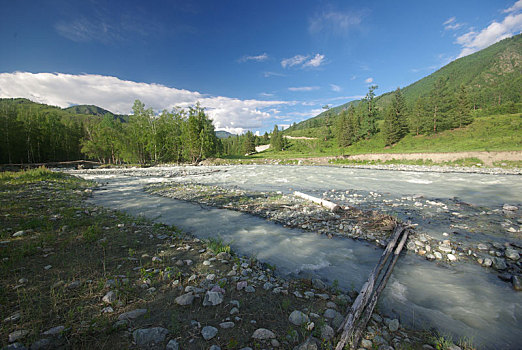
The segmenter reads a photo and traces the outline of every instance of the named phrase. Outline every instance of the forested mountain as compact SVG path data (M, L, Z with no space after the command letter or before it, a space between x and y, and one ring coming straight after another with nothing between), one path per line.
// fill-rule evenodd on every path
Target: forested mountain
M441 97L450 103L449 110L453 109L451 105L462 86L465 90L466 98L473 115L485 115L495 113L513 113L522 111L522 33L513 37L505 39L487 48L473 54L458 59L452 62L426 77L402 89L401 92L406 106L411 114L415 108L415 104L429 105L436 89L440 90ZM301 134L306 135L310 133L305 129L332 126L342 110L347 110L350 105L357 106L361 101L357 100L349 102L326 111L317 116L297 124L287 129L284 133L296 135ZM387 92L375 98L375 105L378 111L377 119L384 119L386 108L393 102L393 92Z

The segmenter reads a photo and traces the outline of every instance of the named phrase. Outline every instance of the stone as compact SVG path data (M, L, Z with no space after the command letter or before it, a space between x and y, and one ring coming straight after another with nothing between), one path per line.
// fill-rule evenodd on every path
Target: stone
M237 307L233 307L230 311L230 315L238 314L239 313L239 309Z
M8 345L5 347L1 349L3 350L27 350L27 348L21 343L16 342Z
M305 314L302 312L298 310L294 310L290 315L289 317L289 321L293 324L299 326L305 323L309 322L309 317Z
M492 266L493 262L491 258L485 258L482 265L486 267L488 267Z
M249 286L245 287L245 292L249 293L253 293L255 292L255 288L252 286Z
M211 350L221 350L221 348L217 345L213 345L208 349Z
M366 349L372 349L372 345L373 345L371 341L367 339L362 339L360 343L361 347L365 348Z
M219 324L220 327L224 329L229 329L234 327L235 326L234 322L229 321L227 322L223 322Z
M453 262L457 260L457 257L456 256L452 254L448 254L447 256L448 260Z
M252 336L253 339L262 340L273 339L276 337L274 333L271 331L267 329L263 328L260 328L255 330Z
M335 332L333 328L326 324L321 327L321 339L325 341L327 341L333 338L335 334Z
M114 309L110 306L108 306L104 308L100 311L103 313L113 313L114 311Z
M488 246L486 244L480 243L477 245L477 248L480 250L488 250Z
M516 261L519 260L520 256L520 255L517 250L511 248L507 248L505 251L505 256L509 259Z
M327 286L326 285L322 280L318 279L312 279L312 284L313 288L318 289L326 289Z
M42 333L44 335L50 335L52 336L60 334L64 331L65 327L63 326L56 326Z
M32 345L31 343L30 349L33 350L45 350L54 348L53 343L52 345L51 339L45 338L35 341Z
M495 257L493 259L493 268L497 269L498 270L503 270L507 268L507 266L505 260L501 258Z
M321 348L321 344L320 343L316 338L310 337L306 339L307 340L293 349L296 350L318 350Z
M169 332L168 330L162 327L153 327L151 328L138 329L133 332L133 337L134 341L138 347L149 347L154 344L162 343L165 339Z
M399 320L397 319L392 319L394 320L390 320L388 324L388 327L391 332L396 332L399 328Z
M503 205L503 210L510 211L517 211L518 209L518 207L512 205L506 204Z
M209 291L210 292L206 292L203 302L203 306L214 306L218 305L222 303L224 299L224 297L222 293Z
M26 232L22 230L20 231L18 231L11 236L13 237L20 237L24 236Z
M184 294L176 298L175 297L175 302L179 305L183 306L187 305L191 305L194 299L194 296L192 292L191 292Z
M4 319L3 318L3 322L15 322L19 320L21 315L20 314L18 311L10 316Z
M337 312L333 320L332 321L332 325L334 329L338 329L341 325L343 323L344 319L343 315L338 312Z
M147 309L136 309L124 313L120 315L119 314L118 320L132 320L142 316L147 313Z
M204 339L208 341L216 336L218 332L218 329L214 327L210 326L206 326L202 328L201 333Z
M9 334L8 339L10 343L16 342L18 340L22 339L31 332L27 331L29 330L16 330Z
M442 255L441 253L436 251L436 252L433 253L436 259L440 260L441 258L442 260Z
M211 281L215 280L216 276L215 274L209 274L206 276L206 280Z
M341 294L336 297L336 301L342 305L344 305L348 304L352 302L352 298L351 300L350 296L343 294Z
M522 278L519 276L514 275L512 278L512 282L513 288L517 291L522 291Z
M280 345L279 341L276 339L271 339L271 341L270 342L273 347L279 347Z
M336 318L335 317L337 313L337 311L333 309L328 309L324 311L324 317L330 319Z
M173 339L171 339L167 344L166 346L166 350L179 350L179 345L177 341Z
M19 282L17 283L24 284L28 283L28 279L26 278L21 278L17 281Z
M107 304L112 304L115 300L116 302L116 293L113 291L109 291L102 299L103 302Z
M451 246L443 244L444 245L439 245L438 249L442 252L447 253L451 253L452 251L452 250Z
M236 288L238 291L246 288L248 284L246 281L241 281L237 283Z

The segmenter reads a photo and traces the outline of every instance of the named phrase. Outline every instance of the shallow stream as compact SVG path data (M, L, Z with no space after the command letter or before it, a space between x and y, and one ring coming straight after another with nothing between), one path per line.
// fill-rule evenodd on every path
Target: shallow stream
M142 215L167 224L172 224L201 238L220 236L226 241L231 241L233 250L240 254L254 256L261 261L276 265L279 273L289 276L318 276L330 283L337 279L341 288L359 290L382 251L369 243L340 238L329 239L313 233L283 227L250 215L228 210L203 207L199 205L151 195L143 191L144 184L166 181L196 182L230 187L234 186L257 191L288 191L297 190L313 194L331 191L358 191L380 193L375 196L381 203L383 197L400 202L400 198L412 196L414 201L425 200L444 202L462 202L492 210L498 209L505 203L516 204L520 202L522 186L519 176L437 173L419 173L318 167L256 166L230 167L165 168L128 171L86 171L74 173L105 184L94 196L93 200L96 204L125 211L134 215ZM399 318L402 323L423 328L436 327L440 332L454 335L454 339L465 338L482 347L494 349L504 348L511 349L522 348L522 293L513 291L510 285L499 280L495 274L474 264L461 263L449 265L426 261L412 254L401 256L378 307L386 314ZM519 240L518 235L511 236L503 231L492 238L500 239ZM520 223L513 217L510 221L517 231ZM421 217L425 207L416 207ZM436 224L431 230L438 231ZM371 206L372 202L363 204Z

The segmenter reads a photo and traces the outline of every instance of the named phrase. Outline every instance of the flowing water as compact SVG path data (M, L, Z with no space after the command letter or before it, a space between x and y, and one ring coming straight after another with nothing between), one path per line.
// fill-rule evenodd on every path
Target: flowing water
M419 173L318 167L244 166L228 167L167 168L126 171L80 171L81 176L104 183L103 189L96 191L93 199L97 204L125 211L134 215L142 215L167 224L172 224L201 238L220 236L226 241L231 241L233 250L241 254L255 256L261 261L276 265L279 273L290 276L318 276L330 282L338 279L341 289L360 288L381 254L381 250L364 242L340 238L329 239L313 233L283 227L250 215L228 210L203 207L199 205L151 195L143 191L143 184L166 181L185 181L239 187L252 190L289 192L295 190L311 193L335 190L342 191L372 193L375 200L363 204L370 205L393 199L412 210L400 200L405 196L446 203L467 203L493 210L498 209L504 203L518 204L521 198L522 186L519 176L507 176L468 174ZM421 328L436 327L440 332L470 339L482 347L494 349L504 348L511 349L522 348L522 293L514 292L511 285L499 280L495 274L474 264L461 263L451 266L429 262L410 254L405 254L400 259L380 301L379 308L385 313L399 318L402 323ZM495 238L506 236L498 233Z

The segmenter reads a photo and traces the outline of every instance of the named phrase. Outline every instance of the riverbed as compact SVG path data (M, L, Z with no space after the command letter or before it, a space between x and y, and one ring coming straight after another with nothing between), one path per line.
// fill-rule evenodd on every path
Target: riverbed
M341 288L358 290L377 261L381 251L378 247L365 242L342 238L329 239L324 236L296 229L290 229L244 213L222 209L211 208L163 197L153 196L143 191L144 184L171 181L200 183L256 190L289 193L294 190L327 196L333 191L336 198L342 190L348 204L371 207L390 208L413 220L427 216L430 223L440 221L437 215L452 215L453 206L462 208L460 225L480 217L486 222L495 221L496 229L491 228L476 235L448 232L443 225L423 223L434 233L444 237L444 233L477 241L487 238L494 241L520 243L520 216L516 213L507 219L501 212L505 204L520 206L522 187L520 176L474 174L398 172L320 167L255 166L231 166L227 167L186 167L85 171L73 173L104 183L93 199L98 204L126 211L134 215L143 215L161 222L174 225L201 238L219 236L230 242L234 251L277 266L277 271L284 276L317 276L330 283L337 280ZM520 331L522 324L522 295L497 278L497 274L473 264L450 264L429 262L411 254L405 254L400 260L378 306L385 313L400 318L402 323L417 327L438 328L441 332L471 339L476 344L491 348L521 348ZM437 210L440 205L430 205L428 201L448 207L447 212ZM488 211L496 220L487 220Z

